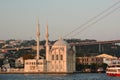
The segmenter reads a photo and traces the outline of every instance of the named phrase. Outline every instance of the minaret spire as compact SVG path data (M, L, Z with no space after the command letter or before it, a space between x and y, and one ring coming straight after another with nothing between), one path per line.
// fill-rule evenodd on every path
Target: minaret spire
M40 30L39 25L40 27L39 20L38 18L37 27L36 35L37 41L37 54L36 58L38 61L39 57L39 46L40 42L39 44L40 38Z
M49 35L48 30L48 24L47 22L46 29L46 47L48 44L48 39Z
M49 43L48 36L49 38L48 28L48 24L47 22L46 29L46 60L48 60L49 56Z

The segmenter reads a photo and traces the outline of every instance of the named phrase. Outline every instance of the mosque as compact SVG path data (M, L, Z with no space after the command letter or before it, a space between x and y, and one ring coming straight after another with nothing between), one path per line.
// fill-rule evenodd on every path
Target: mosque
M25 60L24 68L24 72L32 73L34 72L53 73L71 73L75 72L75 65L76 61L75 56L76 51L74 46L71 46L65 41L61 38L52 45L54 46L50 47L49 44L48 38L49 36L48 29L48 25L47 23L46 30L46 59L40 59L39 56L39 51L40 47L39 45L40 37L39 22L38 20L37 27L37 31L36 35L37 41L37 50L36 59L29 59Z

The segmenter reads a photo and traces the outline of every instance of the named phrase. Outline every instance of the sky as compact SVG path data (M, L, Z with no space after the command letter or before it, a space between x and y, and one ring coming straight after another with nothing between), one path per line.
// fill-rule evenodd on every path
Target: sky
M80 27L80 26L88 21L92 18L99 14L120 0L0 0L0 40L16 39L27 40L32 39L36 39L36 27L38 18L39 18L40 28L40 40L44 40L45 38L45 31L47 23L48 23L49 31L49 39L52 40L56 40L60 38L61 37L68 39L74 38L81 39L95 39L99 41L114 40L119 40L120 38L120 7L120 3L115 6L109 10L109 11L102 15L97 18L90 23L84 26ZM116 8L118 8L107 16L105 16L106 14L115 9ZM71 32L71 31L75 30L74 32L68 35L67 34ZM103 18L99 20L100 17L104 17ZM97 22L95 21L98 20ZM91 23L93 22L94 24Z

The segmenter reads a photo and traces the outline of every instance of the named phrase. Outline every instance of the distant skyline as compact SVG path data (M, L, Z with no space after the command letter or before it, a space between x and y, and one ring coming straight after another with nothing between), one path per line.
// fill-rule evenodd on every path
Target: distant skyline
M108 8L112 5L119 1L120 0L0 0L0 40L17 39L27 40L32 39L36 39L36 30L37 20L39 17L40 29L40 40L44 40L45 39L45 35L46 25L48 22L49 32L49 39L52 40L56 40L60 38L58 37L61 37L69 39L73 38L82 39L95 39L99 41L110 40L120 40L120 8L119 8L108 16L94 24L84 30L85 31L79 32L83 29L81 28L80 28L70 35L65 37L63 36L65 35L77 28L81 25L87 22L88 20L97 15L103 11ZM120 2L119 4L112 8L111 10L116 9L114 8L120 7ZM86 27L85 25L83 28ZM80 34L75 34L78 33Z

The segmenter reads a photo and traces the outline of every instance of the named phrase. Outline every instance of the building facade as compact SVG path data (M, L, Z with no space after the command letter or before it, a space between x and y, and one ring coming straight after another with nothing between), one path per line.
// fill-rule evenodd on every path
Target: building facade
M98 64L102 64L103 62L103 58L99 57L96 57L93 56L89 57L77 57L76 59L78 63L83 64L88 64L89 65L93 63Z
M103 58L103 63L110 64L111 64L112 61L117 59L117 57L106 54L102 54L95 57L102 58Z
M48 67L48 72L74 72L75 70L75 52L72 47L68 46L70 45L62 39L59 39L59 40L55 42L55 43L50 50L48 62L48 65L50 65L50 67Z
M39 39L40 33L39 28L39 24L38 22L37 31L37 50L36 59L31 59L25 60L25 64L24 69L25 72L46 72L61 73L71 73L75 72L75 67L76 69L75 65L76 61L75 56L76 50L75 52L75 47L73 46L71 46L65 41L61 38L57 41L54 44L51 48L50 48L48 40L49 35L48 32L48 26L47 24L46 31L46 59L39 59Z
M83 64L89 64L89 65L93 63L98 64L103 64L101 63L109 64L114 60L116 60L118 58L107 54L100 54L100 55L88 57L77 57L76 59L78 63Z
M47 70L46 71L47 67L46 69L47 63L46 65L46 60L42 59L39 59L38 61L35 59L27 59L29 60L25 60L25 66L24 71L27 72L46 72Z

